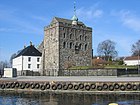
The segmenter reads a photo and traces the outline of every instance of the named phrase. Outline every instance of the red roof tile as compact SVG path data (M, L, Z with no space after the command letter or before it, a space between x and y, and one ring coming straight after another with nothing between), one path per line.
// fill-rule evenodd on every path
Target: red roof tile
M124 60L138 60L138 57L140 60L140 57L136 56L132 56L124 58Z

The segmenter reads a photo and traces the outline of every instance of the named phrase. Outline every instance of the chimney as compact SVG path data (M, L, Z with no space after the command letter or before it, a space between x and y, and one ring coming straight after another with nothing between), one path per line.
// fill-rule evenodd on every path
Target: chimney
M100 57L97 57L97 59L100 59Z
M32 46L32 41L30 41L30 46Z
M24 45L24 50L26 47L26 45Z

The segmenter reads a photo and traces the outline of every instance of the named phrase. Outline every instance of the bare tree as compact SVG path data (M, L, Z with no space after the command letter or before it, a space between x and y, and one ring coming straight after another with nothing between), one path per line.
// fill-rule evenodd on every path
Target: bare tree
M106 40L98 44L97 52L100 56L104 56L106 61L108 61L113 58L117 56L118 54L116 50L115 51L115 47L116 43L110 40Z
M132 53L132 56L136 56L140 55L140 40L137 41L137 42L133 44L131 49Z
M15 53L11 55L10 60L10 66L12 66L13 62L13 60L16 56L18 54Z
M18 52L11 55L10 59L9 63L10 61L10 67L12 67L13 61L12 63L13 59L23 50L18 50L20 51L16 51Z
M4 68L5 68L9 67L9 63L6 61L0 61L0 74L1 78L4 72Z

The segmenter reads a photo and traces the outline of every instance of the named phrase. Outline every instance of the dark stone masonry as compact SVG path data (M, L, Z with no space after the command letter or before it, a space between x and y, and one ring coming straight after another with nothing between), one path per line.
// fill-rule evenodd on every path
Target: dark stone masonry
M72 20L55 17L54 17L52 21L49 25L44 28L44 33L45 33L43 42L42 42L40 47L39 45L39 50L42 51L42 65L41 74L44 75L50 75L57 76L61 74L62 74L63 71L61 70L74 66L91 66L92 64L92 28L88 27L82 22L78 21L79 20L74 18L76 18L75 16Z

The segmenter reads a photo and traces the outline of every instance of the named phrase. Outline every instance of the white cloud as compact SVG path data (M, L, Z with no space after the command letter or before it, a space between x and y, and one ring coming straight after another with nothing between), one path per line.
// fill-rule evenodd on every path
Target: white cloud
M16 31L16 29L12 28L0 28L0 32L7 32L12 31Z
M140 32L140 17L139 16L134 14L133 12L124 10L122 10L118 12L114 12L110 13L114 16L115 16L119 17L121 21L123 26L128 27L128 28L134 30L132 31Z
M3 10L0 9L0 20L4 20L11 19L13 14L17 11L13 9L14 10L7 10L9 9Z
M43 16L32 16L32 18L37 20L40 21L44 22L48 21L47 16L46 18Z
M2 9L4 10L0 10L0 22L2 22L6 24L7 24L7 26L3 25L5 26L1 25L0 30L0 32L19 32L38 34L42 34L43 32L42 26L37 24L39 24L40 21L46 21L45 20L45 18L41 18L41 17L34 16L34 19L31 15L29 16L28 14L28 17L31 17L31 19L30 18L26 19L25 19L19 15L18 14L19 11L14 9ZM39 20L41 20L36 22L38 23L32 23L34 22L30 21L32 19L33 20L37 19Z
M91 7L87 8L83 7L77 10L77 16L85 20L94 19L94 18L98 18L102 17L103 13L103 10L94 8L95 7Z
M95 17L101 17L103 15L103 11L101 10L96 10L93 15Z
M105 40L109 39L115 42L116 44L116 49L118 52L118 56L127 56L131 55L131 45L138 40L137 39L136 37L132 37L129 35L126 37L127 36L122 33L116 34L111 35L113 34L111 33L105 33L107 34L100 32L96 32L96 34L95 32L96 36L94 36L93 41L94 51L94 55L96 55L97 54L98 56L97 51L97 47L99 43Z

